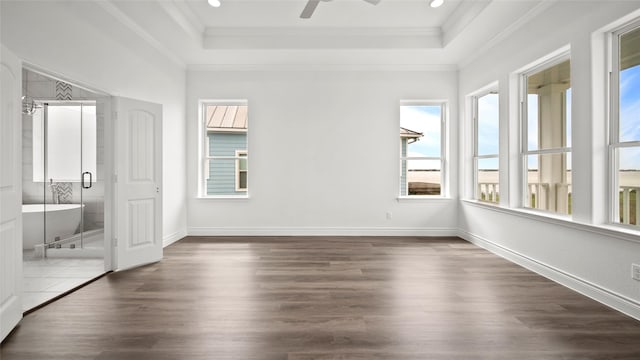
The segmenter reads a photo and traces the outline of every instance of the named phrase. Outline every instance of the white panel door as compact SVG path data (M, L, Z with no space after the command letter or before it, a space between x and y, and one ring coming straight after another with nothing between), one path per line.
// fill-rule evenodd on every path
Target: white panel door
M21 141L21 99L22 75L21 62L3 46L0 50L0 190L0 340L4 339L22 318L22 224Z
M114 98L115 120L116 129L115 146L117 150L116 159L116 188L117 250L116 255L117 269L124 269L161 260L163 252L162 231L162 105L124 98Z

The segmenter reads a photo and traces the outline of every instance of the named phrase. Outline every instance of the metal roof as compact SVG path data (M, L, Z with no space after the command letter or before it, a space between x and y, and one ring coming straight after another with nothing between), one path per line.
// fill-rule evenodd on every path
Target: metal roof
M403 138L417 139L423 136L423 133L421 133L411 130L401 127L400 128L400 136Z
M206 108L206 115L207 131L231 131L235 132L247 130L248 112L248 105L208 105Z

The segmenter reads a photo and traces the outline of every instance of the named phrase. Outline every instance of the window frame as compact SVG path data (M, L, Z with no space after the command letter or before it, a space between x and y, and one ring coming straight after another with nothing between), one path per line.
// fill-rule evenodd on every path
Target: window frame
M398 137L399 145L399 165L398 174L399 176L398 199L428 199L449 198L448 185L447 156L447 150L448 118L448 100L401 100L399 108L398 128L402 126L401 111L402 106L440 106L440 157L428 156L413 157L407 156L402 157L402 139ZM435 160L440 161L440 195L408 195L408 181L406 185L407 194L402 194L402 167L403 161L409 161L412 160ZM404 179L408 180L408 170Z
M560 52L518 73L519 85L519 103L520 107L519 111L520 139L520 163L521 186L519 199L520 203L519 207L526 210L537 211L555 216L571 218L571 213L567 214L538 208L530 206L529 188L528 179L528 156L537 155L571 154L572 150L571 146L542 149L538 146L535 150L529 150L528 144L528 77L535 74L567 61L571 61L571 49L568 47ZM567 124L565 118L565 129ZM566 99L566 89L565 91L565 101ZM571 88L573 84L568 87Z
M473 131L473 152L472 156L473 166L473 199L485 203L495 205L499 204L499 200L482 200L480 197L480 189L478 176L479 168L479 160L486 159L492 159L494 158L498 160L498 175L500 171L499 161L500 149L500 143L498 143L498 153L479 155L479 119L478 100L487 95L494 94L498 95L498 102L499 100L499 89L497 84L492 84L477 92L471 95L471 111ZM497 190L494 186L493 196L499 196L500 181L498 177ZM498 140L500 140L500 112L498 107Z
M221 99L199 99L198 104L199 152L199 157L198 176L197 180L198 184L198 198L205 199L245 199L249 198L249 179L247 175L247 189L241 190L242 194L219 194L211 195L207 194L207 187L206 183L211 174L210 173L209 161L214 160L234 160L235 165L234 180L236 190L238 185L238 173L237 169L240 158L237 154L236 149L236 156L209 156L209 146L206 113L206 107L211 105L220 106L248 106L248 100L244 99L231 99L227 100ZM249 173L249 128L247 119L246 138L246 148L244 151L248 154L241 159L246 159L247 163L247 174Z
M235 188L236 192L248 192L248 150L236 150L235 153L236 158L235 165ZM240 185L240 176L243 171L246 174L246 183L244 189ZM240 162L244 159L246 162L246 169L242 170L240 166Z
M607 128L609 132L607 148L608 152L608 165L607 167L609 188L607 192L608 196L608 206L609 208L607 222L611 225L638 231L640 225L637 218L636 219L636 225L620 221L620 206L619 165L619 160L617 153L619 149L630 148L640 148L640 140L620 141L620 41L622 36L627 33L640 29L640 19L636 19L615 29L609 33L609 64L608 68L609 74L609 112L608 110L609 122ZM636 217L640 213L640 202L636 201ZM638 192L636 192L636 199L638 199Z

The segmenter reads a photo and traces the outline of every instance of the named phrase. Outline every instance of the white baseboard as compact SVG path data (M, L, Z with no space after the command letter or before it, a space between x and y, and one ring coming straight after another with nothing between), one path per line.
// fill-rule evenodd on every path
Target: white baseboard
M640 321L640 303L635 301L615 292L602 287L576 276L536 260L464 230L459 230L458 236L474 244L523 267L571 289L636 319Z
M254 227L247 228L247 227L236 228L228 227L188 227L188 234L192 236L457 236L458 233L456 228L406 228L384 227L373 227L369 228L361 227L269 227L262 228Z
M165 236L163 238L163 248L168 246L183 238L187 236L187 232L185 228L181 230Z

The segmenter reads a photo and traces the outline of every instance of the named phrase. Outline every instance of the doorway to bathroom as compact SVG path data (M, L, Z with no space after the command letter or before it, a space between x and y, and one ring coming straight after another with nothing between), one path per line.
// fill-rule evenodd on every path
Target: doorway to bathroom
M23 69L22 126L22 157L23 271L23 310L27 311L37 307L105 273L105 203L107 188L105 181L105 123L108 113L110 97L63 81L34 70Z

